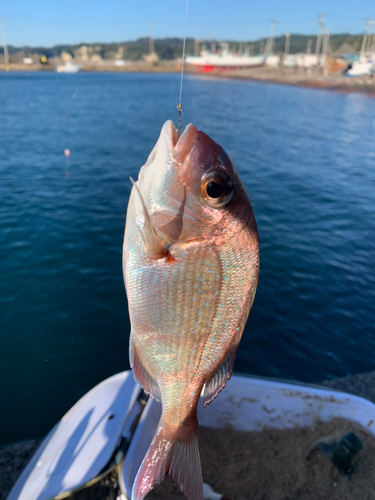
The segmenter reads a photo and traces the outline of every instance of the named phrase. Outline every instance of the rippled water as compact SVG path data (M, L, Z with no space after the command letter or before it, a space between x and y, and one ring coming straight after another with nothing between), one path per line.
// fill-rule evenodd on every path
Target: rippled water
M43 435L82 394L107 376L127 368L129 324L121 267L121 249L126 208L130 189L129 175L136 176L157 138L164 120L175 117L180 78L176 75L140 74L74 74L0 74L0 368L1 386L0 443ZM375 216L375 100L358 94L341 95L330 92L251 82L186 77L184 84L184 123L192 122L225 148L234 159L252 201L261 240L261 273L256 299L236 358L235 371L313 382L375 368ZM65 147L72 151L69 160L63 156Z

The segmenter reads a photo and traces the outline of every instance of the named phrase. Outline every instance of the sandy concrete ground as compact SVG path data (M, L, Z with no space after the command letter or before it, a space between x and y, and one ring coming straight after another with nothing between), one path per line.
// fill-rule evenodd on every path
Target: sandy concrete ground
M27 463L39 445L41 439L35 439L4 446L0 449L0 500L5 500L8 492ZM351 376L330 381L323 381L322 385L330 387L363 397L375 403L375 370L373 372ZM105 497L106 486L102 483L93 486L76 494L71 498L75 500L103 500Z
M8 70L9 72L14 71L39 71L40 69L39 65L38 64L34 64L26 65L22 63L13 63L8 66ZM5 71L6 68L5 65L0 63L0 71Z
M322 70L318 69L290 68L283 67L273 68L262 66L263 67L241 70L217 71L209 73L204 73L205 77L221 77L259 81L313 88L319 88L332 90L340 92L358 92L375 93L375 77L366 76L353 78L345 76L338 72L325 74Z

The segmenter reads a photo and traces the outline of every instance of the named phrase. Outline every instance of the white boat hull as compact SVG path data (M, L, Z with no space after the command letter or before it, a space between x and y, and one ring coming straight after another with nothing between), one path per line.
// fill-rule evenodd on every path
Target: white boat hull
M375 72L375 63L371 61L363 62L362 62L357 61L353 62L352 66L346 73L347 76L355 77L362 76L369 76Z
M212 71L216 69L242 69L261 66L265 64L266 56L246 56L224 55L209 54L202 56L191 56L186 58L186 63L191 65L202 71Z
M79 72L81 68L78 64L70 63L68 62L67 64L61 65L56 66L56 72L61 73L75 73Z
M137 400L140 390L139 386L135 383L131 371L126 371L109 378L98 385L81 398L51 431L44 440L10 492L7 500L49 500L57 498L64 498L67 494L83 487L107 467L115 449L122 437L129 435L129 429L134 418L134 411L138 413Z

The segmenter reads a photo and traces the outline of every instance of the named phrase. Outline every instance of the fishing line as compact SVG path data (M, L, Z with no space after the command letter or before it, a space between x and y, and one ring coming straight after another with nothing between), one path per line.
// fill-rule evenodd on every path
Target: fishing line
M177 105L178 115L178 138L180 137L181 125L182 103L182 87L183 83L184 67L185 54L186 40L186 31L187 31L186 27L187 23L188 7L188 0L186 0L185 24L185 34L183 42L183 49L182 56L181 73L180 88L179 97L179 101Z

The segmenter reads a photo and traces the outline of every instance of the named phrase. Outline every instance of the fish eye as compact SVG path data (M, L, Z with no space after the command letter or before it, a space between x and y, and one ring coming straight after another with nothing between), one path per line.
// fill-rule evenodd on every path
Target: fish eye
M203 176L200 191L201 196L204 203L211 208L222 209L231 201L234 193L234 184L231 178L223 172L219 171L213 171Z
M213 181L212 181L208 183L206 187L206 191L207 195L211 198L220 198L224 192L224 186L220 185L220 184Z

